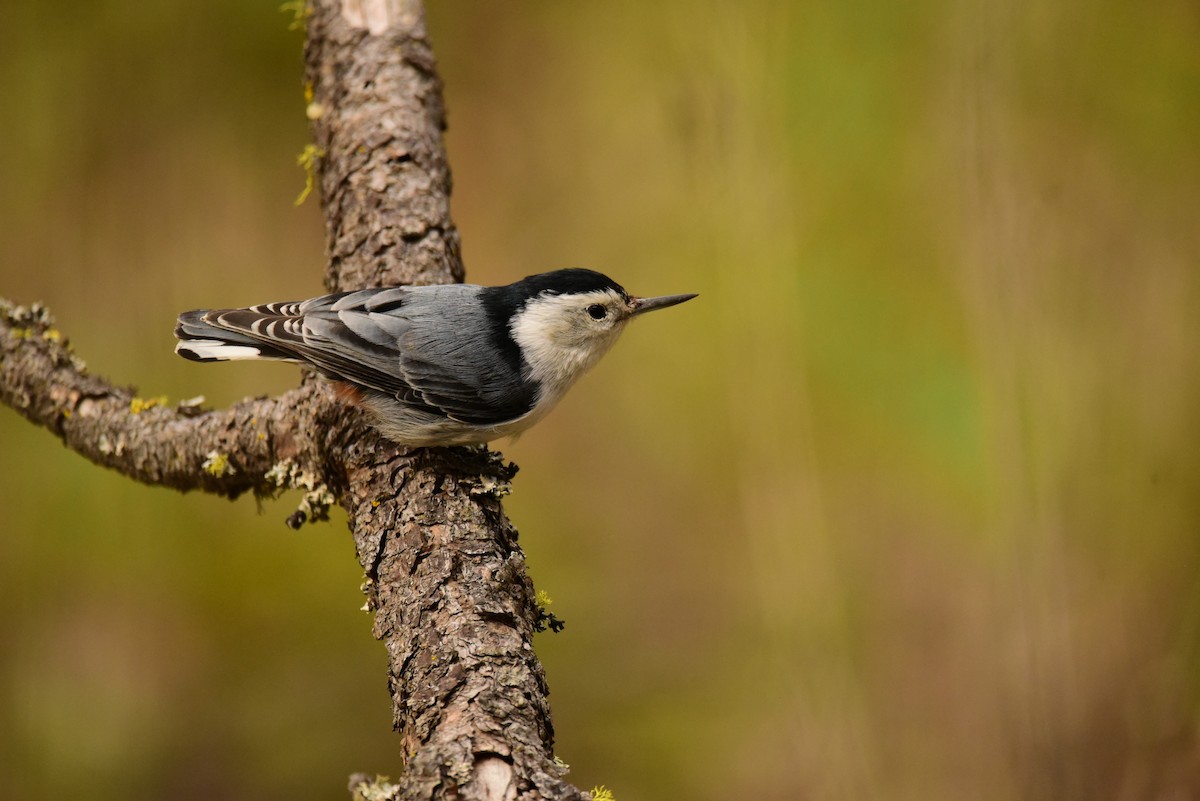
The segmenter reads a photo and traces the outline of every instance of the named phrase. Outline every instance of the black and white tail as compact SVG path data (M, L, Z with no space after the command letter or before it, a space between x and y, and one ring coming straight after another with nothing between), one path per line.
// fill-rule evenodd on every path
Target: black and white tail
M178 342L174 351L185 358L200 362L265 359L270 360L299 361L296 354L289 352L288 342L303 341L300 303L289 302L268 304L242 309L208 310L193 310L180 315L175 331Z

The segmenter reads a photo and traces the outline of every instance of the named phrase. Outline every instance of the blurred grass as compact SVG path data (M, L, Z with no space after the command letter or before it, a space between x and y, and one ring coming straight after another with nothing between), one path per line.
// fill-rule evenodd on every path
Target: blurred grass
M1200 14L1187 3L850 3L792 2L433 4L430 23L449 102L456 210L471 279L488 284L563 265L601 268L638 293L701 292L701 300L637 326L546 422L503 450L524 467L510 504L536 579L570 627L538 642L552 684L559 753L581 787L605 784L620 798L1158 798L1200 793L1197 739L1200 626L1200 302ZM288 533L285 501L265 508L143 488L92 468L8 411L0 416L7 465L0 483L0 796L173 798L330 797L352 771L397 771L380 650L370 637L344 523ZM0 71L9 99L0 109L0 295L48 302L93 369L152 394L205 395L218 404L291 386L292 368L237 365L201 369L170 354L174 313L195 306L307 296L319 291L322 228L315 206L290 207L303 179L293 161L305 142L298 39L272 5L103 2L69 7L18 1L0 32Z

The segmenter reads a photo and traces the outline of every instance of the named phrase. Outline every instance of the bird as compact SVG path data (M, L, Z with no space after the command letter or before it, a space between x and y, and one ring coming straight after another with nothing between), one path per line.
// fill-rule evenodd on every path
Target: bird
M521 433L546 416L572 385L610 349L632 318L696 298L696 293L636 298L607 275L588 269L571 268L536 274L503 286L460 284L390 286L334 293L302 301L276 302L242 308L187 311L178 317L176 353L192 361L272 360L306 364L334 382L338 398L363 408L381 435L403 446L420 447L482 444Z

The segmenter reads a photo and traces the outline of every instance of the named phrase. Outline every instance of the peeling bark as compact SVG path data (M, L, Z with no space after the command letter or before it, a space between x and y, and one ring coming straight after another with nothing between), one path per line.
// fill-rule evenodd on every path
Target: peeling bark
M322 381L310 380L281 397L252 399L220 412L154 403L88 373L43 309L0 305L0 399L87 458L145 483L233 496L249 491L268 495L282 485L318 487L347 509L377 637L387 649L394 727L400 732L404 772L394 784L351 778L354 797L423 799L585 799L589 796L561 780L566 770L555 761L546 679L531 642L543 622L514 529L499 503L516 468L485 448L404 449L376 435L357 410L338 403ZM307 18L306 77L313 97L307 110L321 155L318 165L327 236L327 286L333 290L388 284L450 282L463 279L458 235L449 215L450 176L441 135L445 125L439 78L418 0L312 0Z

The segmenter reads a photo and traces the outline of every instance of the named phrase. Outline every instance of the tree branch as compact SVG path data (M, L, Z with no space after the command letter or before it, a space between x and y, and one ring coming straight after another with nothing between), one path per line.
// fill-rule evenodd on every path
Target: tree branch
M564 770L553 760L553 739L544 674L531 646L539 614L516 533L498 503L514 470L483 449L428 449L407 453L377 436L352 443L345 453L341 502L347 509L375 618L374 633L387 647L395 726L403 735L406 770L397 791L402 798L582 798L580 791L560 780ZM435 60L426 38L423 9L417 0L316 0L309 18L306 61L314 139L323 152L321 179L329 260L326 285L335 290L374 285L462 280L458 235L449 216L450 174L441 135L446 124Z
M445 115L435 58L426 37L423 6L418 0L318 0L312 4L306 44L306 82L313 95L308 108L315 143L322 153L322 200L325 211L328 258L326 283L331 291L372 286L460 282L464 275L458 235L449 214L450 172L441 135L445 127Z
M43 309L0 305L0 399L86 457L142 482L229 496L297 485L347 508L376 634L386 647L395 728L400 731L405 769L397 784L382 786L352 780L356 797L420 799L585 799L586 795L562 780L565 768L555 760L545 678L531 641L543 621L513 528L499 504L516 469L485 448L405 449L376 435L359 412L343 405L315 378L277 399L254 399L217 413L143 400L88 373ZM329 262L325 282L331 290L388 284L446 282L463 278L458 236L449 215L450 175L441 136L445 123L439 82L419 0L312 0L307 16L306 75L312 99L307 110L322 157L319 163Z
M57 435L65 445L95 463L110 468L143 483L186 491L197 489L232 498L250 490L265 495L290 484L269 477L285 459L300 471L313 471L324 462L325 446L317 420L327 422L339 413L328 393L314 385L299 388L278 399L250 399L222 412L206 412L187 402L171 407L164 400L139 398L133 388L116 386L89 373L43 306L20 307L0 298L0 401Z

